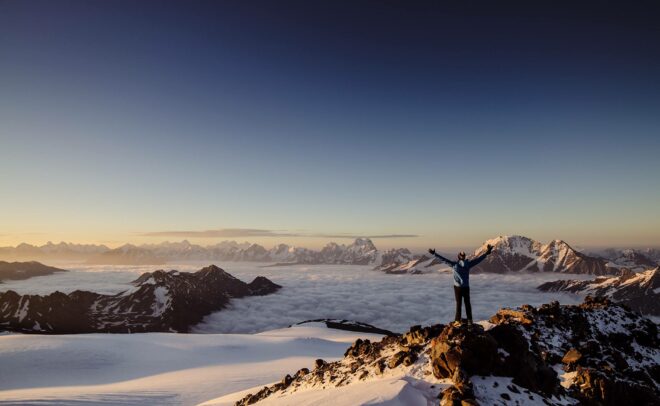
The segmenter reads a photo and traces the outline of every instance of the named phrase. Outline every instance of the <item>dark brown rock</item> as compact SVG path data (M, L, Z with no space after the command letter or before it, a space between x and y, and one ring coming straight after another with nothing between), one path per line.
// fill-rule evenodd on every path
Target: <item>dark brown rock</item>
M489 375L498 361L497 342L478 325L473 325L472 327L450 326L444 328L439 337L433 341L431 352L431 359L434 376L438 378L447 378L452 376L457 368L461 368L471 375Z

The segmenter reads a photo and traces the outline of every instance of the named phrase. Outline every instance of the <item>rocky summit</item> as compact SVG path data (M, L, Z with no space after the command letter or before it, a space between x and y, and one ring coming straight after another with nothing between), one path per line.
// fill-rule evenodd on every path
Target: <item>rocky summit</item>
M20 295L12 290L0 293L0 330L28 333L53 333L57 334L78 333L186 332L210 313L224 308L232 298L271 294L281 287L264 277L258 277L250 283L243 282L216 266L212 265L193 273L160 270L143 274L132 283L135 287L115 295L107 295L86 291L75 291L69 294L55 292L48 295Z
M517 309L501 309L489 321L471 325L436 325L428 327L414 326L404 335L390 335L377 342L358 339L338 362L329 362L319 359L310 367L285 376L280 382L245 396L236 405L251 405L270 397L285 399L301 391L314 389L321 390L392 377L405 377L419 388L428 388L428 404L451 405L534 404L557 405L655 405L660 404L660 343L657 326L654 322L608 299L587 297L581 305L561 305L555 302L537 307L525 305Z

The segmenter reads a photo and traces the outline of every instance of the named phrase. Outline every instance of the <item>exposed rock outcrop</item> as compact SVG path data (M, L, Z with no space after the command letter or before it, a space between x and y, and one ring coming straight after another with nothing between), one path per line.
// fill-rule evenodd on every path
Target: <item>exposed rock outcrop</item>
M266 387L241 399L236 405L249 405L274 395L284 397L303 390L337 387L382 377L402 376L417 382L424 381L433 389L441 405L462 405L524 403L529 400L550 405L583 404L587 405L660 404L660 342L657 325L650 320L606 299L589 297L580 305L562 306L555 302L537 308L527 305L517 309L502 309L483 325L438 325L427 327L413 326L408 333L397 336L388 336L377 342L359 339L346 351L343 359L335 362L317 360L312 370L305 368L285 377L280 383Z
M115 333L158 332L186 332L210 313L224 308L232 298L268 294L277 291L280 286L261 276L248 284L239 280L218 267L212 265L194 273L160 270L143 274L133 282L134 288L115 295L106 295L85 291L75 291L69 294L57 292L47 295L20 295L11 290L0 294L0 330L30 333L90 333L94 332Z

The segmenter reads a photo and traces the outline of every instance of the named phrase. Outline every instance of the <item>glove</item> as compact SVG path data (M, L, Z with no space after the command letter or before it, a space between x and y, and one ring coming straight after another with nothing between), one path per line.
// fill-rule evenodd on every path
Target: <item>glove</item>
M435 255L436 252L435 249L429 249L428 251L431 255Z
M493 246L489 244L488 246L487 244L487 254L490 254L492 252L493 248Z

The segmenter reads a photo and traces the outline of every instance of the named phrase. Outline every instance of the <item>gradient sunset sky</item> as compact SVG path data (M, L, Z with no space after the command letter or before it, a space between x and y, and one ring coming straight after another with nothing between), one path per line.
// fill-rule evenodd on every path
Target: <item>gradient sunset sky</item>
M235 2L1 1L0 16L0 245L64 241L118 244L188 239L205 245L228 239L272 245L283 242L312 247L359 236L372 236L378 247L471 247L497 235L520 234L544 241L559 238L579 246L660 246L660 13L654 3L547 3L461 2L408 4L392 2Z

